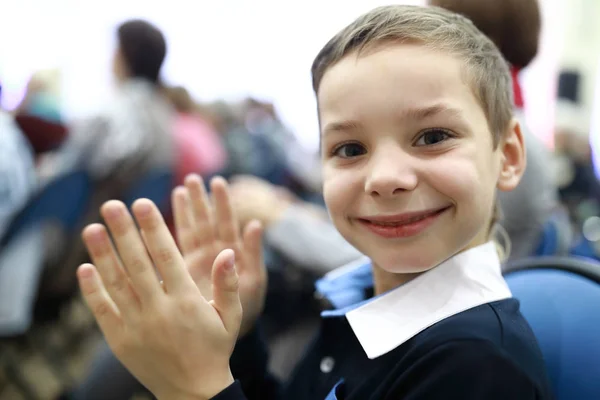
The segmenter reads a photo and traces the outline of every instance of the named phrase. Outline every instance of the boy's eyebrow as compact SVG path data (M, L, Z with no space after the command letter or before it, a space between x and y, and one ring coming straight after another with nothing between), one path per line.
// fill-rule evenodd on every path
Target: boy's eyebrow
M323 128L322 132L322 136L324 136L328 133L339 132L345 132L357 130L361 128L361 124L358 122L348 120L350 121L345 121L333 122L329 123Z
M401 112L400 117L402 119L417 120L423 120L440 114L444 114L450 117L461 117L463 114L461 110L457 108L455 108L443 103L439 103L431 106L421 107L409 109ZM324 136L328 133L339 132L348 132L362 129L361 128L361 124L356 121L349 120L347 121L337 121L329 123L322 129L322 136Z
M460 109L454 108L443 103L439 103L431 106L425 107L420 107L407 110L402 113L401 117L406 119L419 120L430 118L439 114L445 114L452 117L459 117L463 115Z

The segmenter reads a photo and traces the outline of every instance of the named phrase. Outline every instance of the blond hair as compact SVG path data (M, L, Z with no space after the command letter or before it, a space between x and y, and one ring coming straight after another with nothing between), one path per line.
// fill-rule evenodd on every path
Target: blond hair
M513 115L512 80L507 62L492 41L476 28L471 21L464 17L437 7L426 7L402 5L381 6L361 16L333 37L316 56L311 69L313 89L317 95L323 77L327 70L351 53L362 53L390 43L399 43L420 44L456 56L464 61L466 79L485 113L493 138L494 148L496 148L509 125Z
M318 93L321 82L328 69L350 54L362 54L368 51L374 51L387 44L417 44L458 57L464 64L464 76L472 91L484 111L493 139L493 145L495 150L506 133L513 117L513 96L512 79L508 64L494 43L467 18L438 7L427 7L403 5L390 5L376 8L364 14L339 32L323 47L314 60L311 68L313 89L318 99ZM505 251L499 251L502 258L507 257L510 250L510 242L506 235L497 235L504 230L498 223L501 218L501 209L496 201L487 234L494 238L499 248L504 247ZM504 237L504 246L498 240Z

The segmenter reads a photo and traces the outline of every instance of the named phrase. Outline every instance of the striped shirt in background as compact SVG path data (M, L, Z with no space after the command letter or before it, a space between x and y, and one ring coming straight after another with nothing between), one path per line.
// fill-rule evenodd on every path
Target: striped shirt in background
M142 80L133 79L122 84L110 103L96 116L72 124L68 141L58 155L58 159L52 166L52 175L78 168L85 168L95 180L105 179L130 167L140 168L147 171L155 167L173 167L173 151L172 135L174 111L161 93L151 84Z

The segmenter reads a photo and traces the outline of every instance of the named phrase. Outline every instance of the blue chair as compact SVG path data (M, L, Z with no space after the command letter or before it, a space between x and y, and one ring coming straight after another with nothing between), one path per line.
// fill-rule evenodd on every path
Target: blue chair
M569 254L572 240L572 235L569 223L568 216L563 212L557 212L549 218L549 219L544 225L542 235L538 246L533 255L538 256L565 256Z
M600 370L600 263L572 257L539 257L510 262L505 269L505 278L513 294L521 303L521 311L530 324L537 338L544 356L553 389L557 400L586 399L600 399L600 380L597 375Z
M50 181L37 192L11 221L6 231L0 241L0 250L18 233L24 229L43 222L54 221L58 223L65 229L70 232L77 228L77 224L86 210L90 200L92 188L92 183L87 173L83 171L72 171Z
M574 243L570 251L573 256L583 257L591 259L600 260L600 256L594 247L594 244L588 240L582 237Z
M71 234L78 228L87 210L91 195L91 183L86 172L74 171L52 180L39 190L21 211L13 218L0 242L0 288L0 303L4 312L0 312L0 337L22 334L28 330L32 322L33 305L35 301L39 279L43 271L44 263L44 242L41 228L48 223L57 224L66 234Z
M45 261L43 227L48 223L56 224L67 234L73 234L80 226L90 203L92 191L91 182L86 172L73 171L51 181L41 188L26 205L12 220L0 241L0 338L9 340L0 342L0 366L11 380L21 391L26 398L37 398L34 391L21 371L19 360L13 356L9 345L11 339L28 333L34 321L33 313L40 279L44 271ZM59 371L56 375L60 380L65 373ZM44 354L48 348L42 343Z
M149 173L132 187L127 193L124 199L125 204L129 207L138 199L145 198L153 201L162 212L167 212L170 202L170 194L173 187L174 178L172 171L167 169L163 170L160 170L156 170Z

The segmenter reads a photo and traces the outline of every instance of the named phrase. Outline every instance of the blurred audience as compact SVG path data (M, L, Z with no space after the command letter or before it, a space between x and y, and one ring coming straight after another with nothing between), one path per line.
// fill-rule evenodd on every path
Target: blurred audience
M325 208L302 200L284 188L275 186L267 182L254 177L245 176L234 178L230 187L234 210L242 226L253 219L260 220L265 228L265 243L271 246L295 265L304 269L318 276L322 275L338 267L362 257L361 253L343 239L330 221Z
M24 206L35 189L36 179L33 150L11 115L4 111L0 110L0 238L2 236L14 215Z
M220 136L210 121L200 113L196 104L186 89L182 87L166 88L167 96L177 112L174 123L173 131L177 157L175 169L176 183L182 185L185 177L191 173L197 173L204 177L211 176L223 170L226 166L228 157Z
M584 136L568 130L562 129L557 132L555 138L556 153L561 174L559 183L561 199L570 210L572 218L577 225L582 225L586 219L597 214L600 209L600 182L595 175L594 167L592 161L592 152L589 140ZM596 211L590 212L581 212L591 207Z
M245 115L245 124L249 132L255 135L263 135L269 140L274 151L282 159L289 174L288 178L305 190L312 192L321 191L321 174L319 154L308 152L298 141L297 136L290 131L285 125L276 111L275 106L271 103L250 98L243 103L243 111Z
M117 31L118 46L113 57L113 72L117 85L117 92L106 108L93 117L72 125L69 140L62 149L61 156L68 162L62 167L73 168L85 167L94 179L128 183L155 167L171 167L173 162L172 128L173 124L173 110L160 91L160 72L167 50L164 35L155 27L144 20L131 20L120 25Z
M16 121L32 146L37 157L60 147L67 138L68 130L60 111L59 97L61 80L59 70L41 70L32 76L27 86L26 94L14 113Z
M49 161L41 166L47 176L58 176L72 170L86 170L93 182L93 191L88 213L83 223L100 222L99 206L109 199L124 199L135 184L153 170L172 170L175 156L173 140L174 110L163 92L160 74L167 50L165 38L159 29L144 20L129 20L120 25L117 30L117 46L114 54L112 67L117 91L108 104L94 116L72 124L68 140ZM38 303L39 308L50 315L54 315L63 301L71 297L77 289L74 273L77 265L89 259L82 242L76 238L60 237L54 230L46 235L54 250L49 260Z
M229 161L223 173L226 177L242 174L247 174L260 177L274 183L283 184L286 179L287 172L284 163L284 158L267 135L251 133L245 121L246 113L242 103L230 104L220 101L208 106L211 112L217 128L221 134L229 157Z

